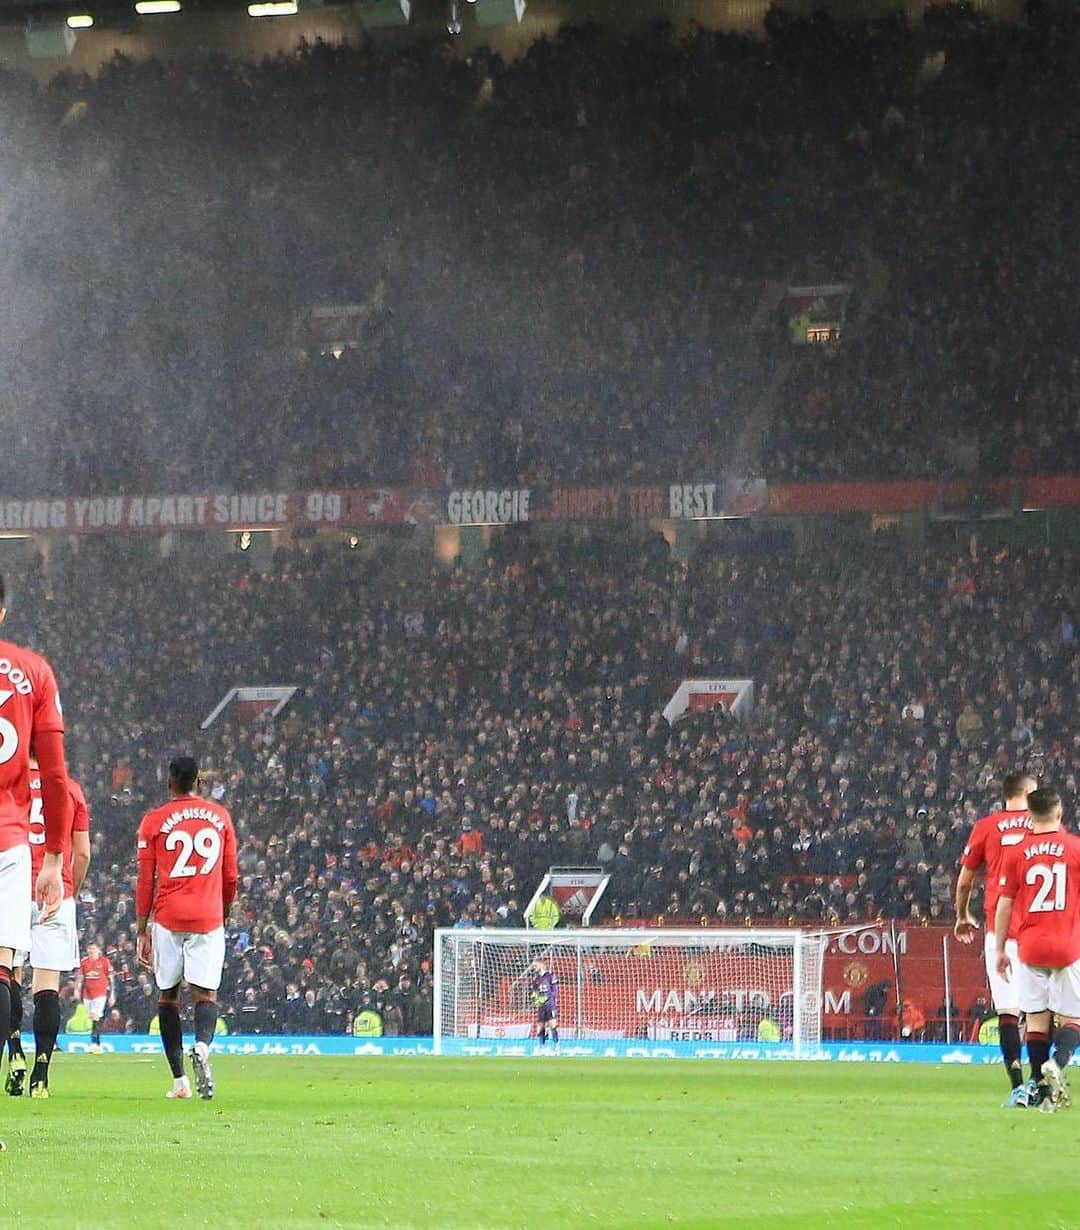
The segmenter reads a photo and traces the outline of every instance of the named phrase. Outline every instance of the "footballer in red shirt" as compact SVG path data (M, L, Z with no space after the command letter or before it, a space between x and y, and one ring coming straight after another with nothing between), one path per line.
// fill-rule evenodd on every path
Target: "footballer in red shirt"
M1023 772L1013 772L1003 780L1004 808L979 819L973 827L963 851L955 898L956 918L954 932L960 943L971 944L977 934L978 924L969 909L970 896L976 873L985 866L984 900L986 927L984 942L984 956L993 1005L998 1015L1000 1048L1015 1098L1022 1100L1023 1081L1019 1016L1015 985L1001 978L997 971L994 928L1001 863L1006 852L1024 840L1032 825L1027 806L1027 797L1037 786L1035 779ZM1010 934L1009 955L1016 958L1015 936Z
M40 762L45 828L45 853L35 895L45 921L55 915L62 901L61 866L64 840L70 826L71 805L68 790L63 738L64 722L56 681L50 666L40 655L8 641L0 640L0 1040L7 1040L11 1031L11 986L15 953L30 948L31 907L35 892L32 878L28 827L30 811L30 749L33 742ZM5 585L0 577L0 624L7 616Z
M100 1021L104 1016L107 1008L115 999L115 978L112 965L96 943L91 943L88 947L86 956L79 965L78 991L94 1026L94 1038L100 1038Z
M225 947L224 922L235 895L238 881L236 841L232 820L227 809L198 795L198 766L193 758L185 756L174 759L168 768L171 801L147 813L139 827L136 908L139 962L146 968L153 968L159 991L159 1020L162 1043L175 1082L166 1097L191 1098L190 1083L184 1073L182 1029L179 1010L180 983L186 980L193 995L196 1039L191 1055L199 1097L213 1098L214 1085L208 1056L217 1021L216 995L221 980Z
M1041 788L1027 797L1034 828L1021 844L1010 849L1001 868L995 926L998 973L1005 978L1015 977L1020 1008L1027 1016L1029 1049L1037 1088L1042 1085L1039 1108L1050 1112L1071 1104L1064 1073L1080 1041L1080 839L1063 828L1062 796L1052 788ZM1015 931L1019 957L1015 962L1005 947L1010 931ZM1061 1018L1054 1036L1054 1055L1049 1058L1049 1039L1055 1013ZM1042 1045L1032 1048L1033 1038Z
M89 816L85 795L76 781L68 780L72 807L72 826L65 843L62 871L63 898L59 911L51 918L43 922L35 904L29 954L17 953L16 966L22 965L28 955L33 971L35 1063L30 1082L30 1097L49 1097L48 1072L60 1025L59 985L61 973L80 968L75 898L84 880L90 861ZM17 976L12 980L12 1027L9 1042L9 1071L4 1090L11 1096L21 1096L27 1067L21 1041L22 1004L21 981ZM29 838L34 876L40 871L46 846L39 769L35 757L31 759ZM100 1021L91 1014L96 1032Z

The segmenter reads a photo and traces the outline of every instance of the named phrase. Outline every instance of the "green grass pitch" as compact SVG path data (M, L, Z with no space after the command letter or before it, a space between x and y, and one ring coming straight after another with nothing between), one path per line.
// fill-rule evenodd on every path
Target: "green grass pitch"
M2 1099L0 1175L5 1202L22 1226L103 1227L378 1227L810 1227L1080 1227L1079 1109L1054 1115L999 1109L1007 1084L998 1068L653 1061L252 1058L217 1059L218 1097L212 1102L166 1103L167 1072L163 1060L149 1057L57 1056L50 1101Z

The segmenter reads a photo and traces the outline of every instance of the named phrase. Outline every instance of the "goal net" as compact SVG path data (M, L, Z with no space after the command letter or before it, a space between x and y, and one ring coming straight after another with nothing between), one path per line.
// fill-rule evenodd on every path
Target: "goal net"
M558 980L555 1008L561 1042L597 1040L617 1044L600 1050L618 1052L618 1043L657 1041L677 1047L679 1043L780 1042L793 1057L814 1057L821 1041L821 991L825 938L821 934L794 930L582 929L544 933L533 930L438 929L435 938L434 1051L464 1050L476 1040L527 1040L536 1036L539 1014L533 998L534 963L539 959Z

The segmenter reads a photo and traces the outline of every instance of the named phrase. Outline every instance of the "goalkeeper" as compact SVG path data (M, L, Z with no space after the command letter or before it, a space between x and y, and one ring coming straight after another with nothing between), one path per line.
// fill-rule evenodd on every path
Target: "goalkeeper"
M559 1043L558 1022L558 977L548 969L543 959L536 959L531 966L530 989L533 1003L537 1011L537 1037L542 1047L550 1040L556 1047Z

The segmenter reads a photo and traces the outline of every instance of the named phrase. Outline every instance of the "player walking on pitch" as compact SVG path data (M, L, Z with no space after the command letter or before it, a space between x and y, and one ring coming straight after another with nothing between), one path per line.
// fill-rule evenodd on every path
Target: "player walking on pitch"
M1033 1031L1046 1040L1042 1054L1032 1052L1033 1078L1044 1091L1038 1107L1048 1113L1071 1104L1064 1073L1080 1041L1080 839L1062 828L1062 801L1058 791L1044 787L1027 797L1034 827L1021 844L1008 850L999 879L1000 893L996 909L995 936L998 975L1015 982L1017 1003L1027 1016L1030 1040ZM1007 939L1014 916L1017 920L1018 962L1010 956ZM1055 1012L1061 1019L1054 1036L1053 1058L1048 1057L1050 1032Z
M78 783L68 780L72 807L72 825L66 841L62 872L63 900L57 914L47 922L41 922L36 905L32 922L29 958L32 968L32 988L34 1007L35 1062L30 1082L30 1097L49 1098L49 1068L60 1026L59 976L80 966L76 913L76 898L90 863L89 817L85 797ZM12 1008L11 1035L9 1042L9 1071L5 1089L10 1096L22 1096L26 1070L21 1040L22 1006L21 980L16 973L11 984ZM45 841L39 770L36 760L31 758L31 806L29 836L34 873L41 869ZM21 966L25 954L17 954L16 963Z
M986 870L984 897L986 928L984 954L993 1005L998 1016L1000 1045L1004 1064L1012 1086L1012 1093L1005 1106L1027 1105L1021 1058L1021 1046L1016 984L1011 985L998 974L994 930L1000 870L1005 853L1024 840L1032 825L1026 798L1038 785L1032 776L1016 771L1006 776L1003 785L1005 808L978 819L973 827L963 851L955 898L956 920L954 932L960 942L969 944L974 941L979 925L969 910L970 896L976 874L984 865ZM1015 960L1017 954L1015 936L1010 934L1007 953ZM1028 1044L1030 1060L1032 1039L1029 1022Z
M111 961L105 956L97 943L90 943L87 949L87 955L80 963L76 991L77 995L81 998L91 1022L91 1051L100 1052L101 1022L107 1011L115 1002L115 976Z
M215 1088L208 1056L217 1021L216 993L220 985L225 951L224 922L236 892L238 877L236 843L232 820L225 807L197 795L198 769L195 759L186 756L173 759L168 770L171 801L147 813L139 827L136 905L139 963L153 972L159 991L159 1020L162 1045L174 1079L166 1098L191 1099L191 1086L184 1072L180 999L181 981L187 981L193 997L196 1038L191 1056L199 1097L212 1099Z
M64 720L55 678L49 664L38 654L7 641L0 641L0 1041L11 1037L12 975L15 953L31 948L31 910L35 895L41 923L48 923L60 908L63 896L62 869L65 842L71 827L71 806L64 752ZM31 796L30 748L33 743L39 760L44 827L44 850L35 893L29 839ZM5 587L0 577L0 624L7 617Z

